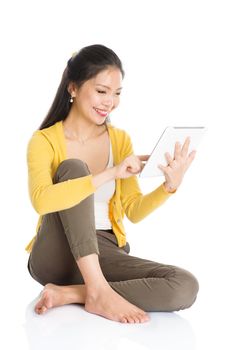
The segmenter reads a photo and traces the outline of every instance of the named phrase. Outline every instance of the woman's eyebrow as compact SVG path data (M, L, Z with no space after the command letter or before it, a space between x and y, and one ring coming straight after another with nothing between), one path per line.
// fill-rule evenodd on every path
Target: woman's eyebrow
M102 86L108 89L112 89L111 88L105 85L101 84L95 84L98 85ZM120 87L115 90L119 90L123 88L121 87Z

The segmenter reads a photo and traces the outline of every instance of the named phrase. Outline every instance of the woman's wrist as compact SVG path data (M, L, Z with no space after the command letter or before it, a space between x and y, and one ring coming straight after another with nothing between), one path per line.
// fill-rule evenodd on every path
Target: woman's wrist
M163 184L165 191L169 193L173 193L176 192L177 189L176 188L172 188L167 182L164 182Z
M102 172L98 174L92 176L92 182L94 186L96 189L100 186L112 180L116 179L116 171L115 167L109 167L111 168L107 168Z

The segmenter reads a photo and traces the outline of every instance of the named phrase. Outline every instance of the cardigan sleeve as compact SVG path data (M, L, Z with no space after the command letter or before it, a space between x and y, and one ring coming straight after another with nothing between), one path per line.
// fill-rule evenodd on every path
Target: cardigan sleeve
M35 131L28 143L27 148L28 183L29 196L32 204L37 213L41 215L62 210L67 209L77 204L91 194L96 190L92 182L92 174L89 175L53 184L52 175L52 164L54 156L54 150L52 145L46 137L38 131Z
M151 213L157 208L165 202L168 198L172 196L175 192L171 193L167 192L162 184L151 192L144 195L141 191L138 180L137 176L135 175L128 178L121 179L121 203L125 213L128 218L131 222L136 223L143 219ZM134 154L133 148L130 136L126 133L126 141L124 149L124 159L131 154Z

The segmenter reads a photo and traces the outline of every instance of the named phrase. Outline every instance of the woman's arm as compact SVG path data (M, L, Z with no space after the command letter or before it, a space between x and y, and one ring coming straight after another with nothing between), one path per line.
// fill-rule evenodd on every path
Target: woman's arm
M164 172L165 178L165 182L151 192L145 195L143 195L140 189L137 177L133 176L127 179L121 179L121 191L122 195L121 199L122 205L127 216L131 221L135 223L143 219L167 200L174 193L180 185L185 174L195 157L195 150L188 155L189 141L187 138L183 146L177 143L176 142L174 153L174 160L168 152L165 156L169 164L165 167L160 165L159 168ZM133 153L133 150L130 138L129 137L128 151Z
M53 184L52 177L52 166L54 155L53 147L44 135L36 131L29 141L27 149L28 180L28 185L30 200L35 210L41 215L69 208L77 204L96 190L92 180L92 174L79 178L72 179L59 183Z
M152 191L148 193L143 195L140 188L137 176L133 176L129 178L121 180L121 202L125 213L128 218L131 222L136 223L142 220L165 202L169 198L173 195L174 192L170 193L165 189L164 184L162 184Z
M147 156L133 156L137 158L134 164L135 168L131 177L123 178L119 179L121 188L120 192L121 196L120 198L122 207L126 215L130 221L135 223L140 221L148 215L165 202L168 198L172 196L174 192L167 191L167 187L163 183L151 192L147 194L143 195L140 188L137 176L136 176L141 170L144 165L145 164L141 164L141 160L147 160ZM130 136L129 134L125 132L125 141L122 147L121 158L123 163L125 158L135 154L134 152Z
M96 175L93 175L92 178L92 182L94 187L97 188L105 183L110 181L116 178L116 167L111 167L104 170L104 171Z

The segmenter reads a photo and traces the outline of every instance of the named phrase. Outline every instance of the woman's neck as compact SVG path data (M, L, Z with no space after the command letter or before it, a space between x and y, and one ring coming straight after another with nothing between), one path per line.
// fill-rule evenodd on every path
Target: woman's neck
M96 137L103 133L103 132L107 130L107 127L105 123L101 125L96 125L95 123L87 122L88 121L78 117L71 114L67 116L67 118L61 123L63 123L63 127L65 132L65 135L71 139L78 140L85 140L87 139Z

